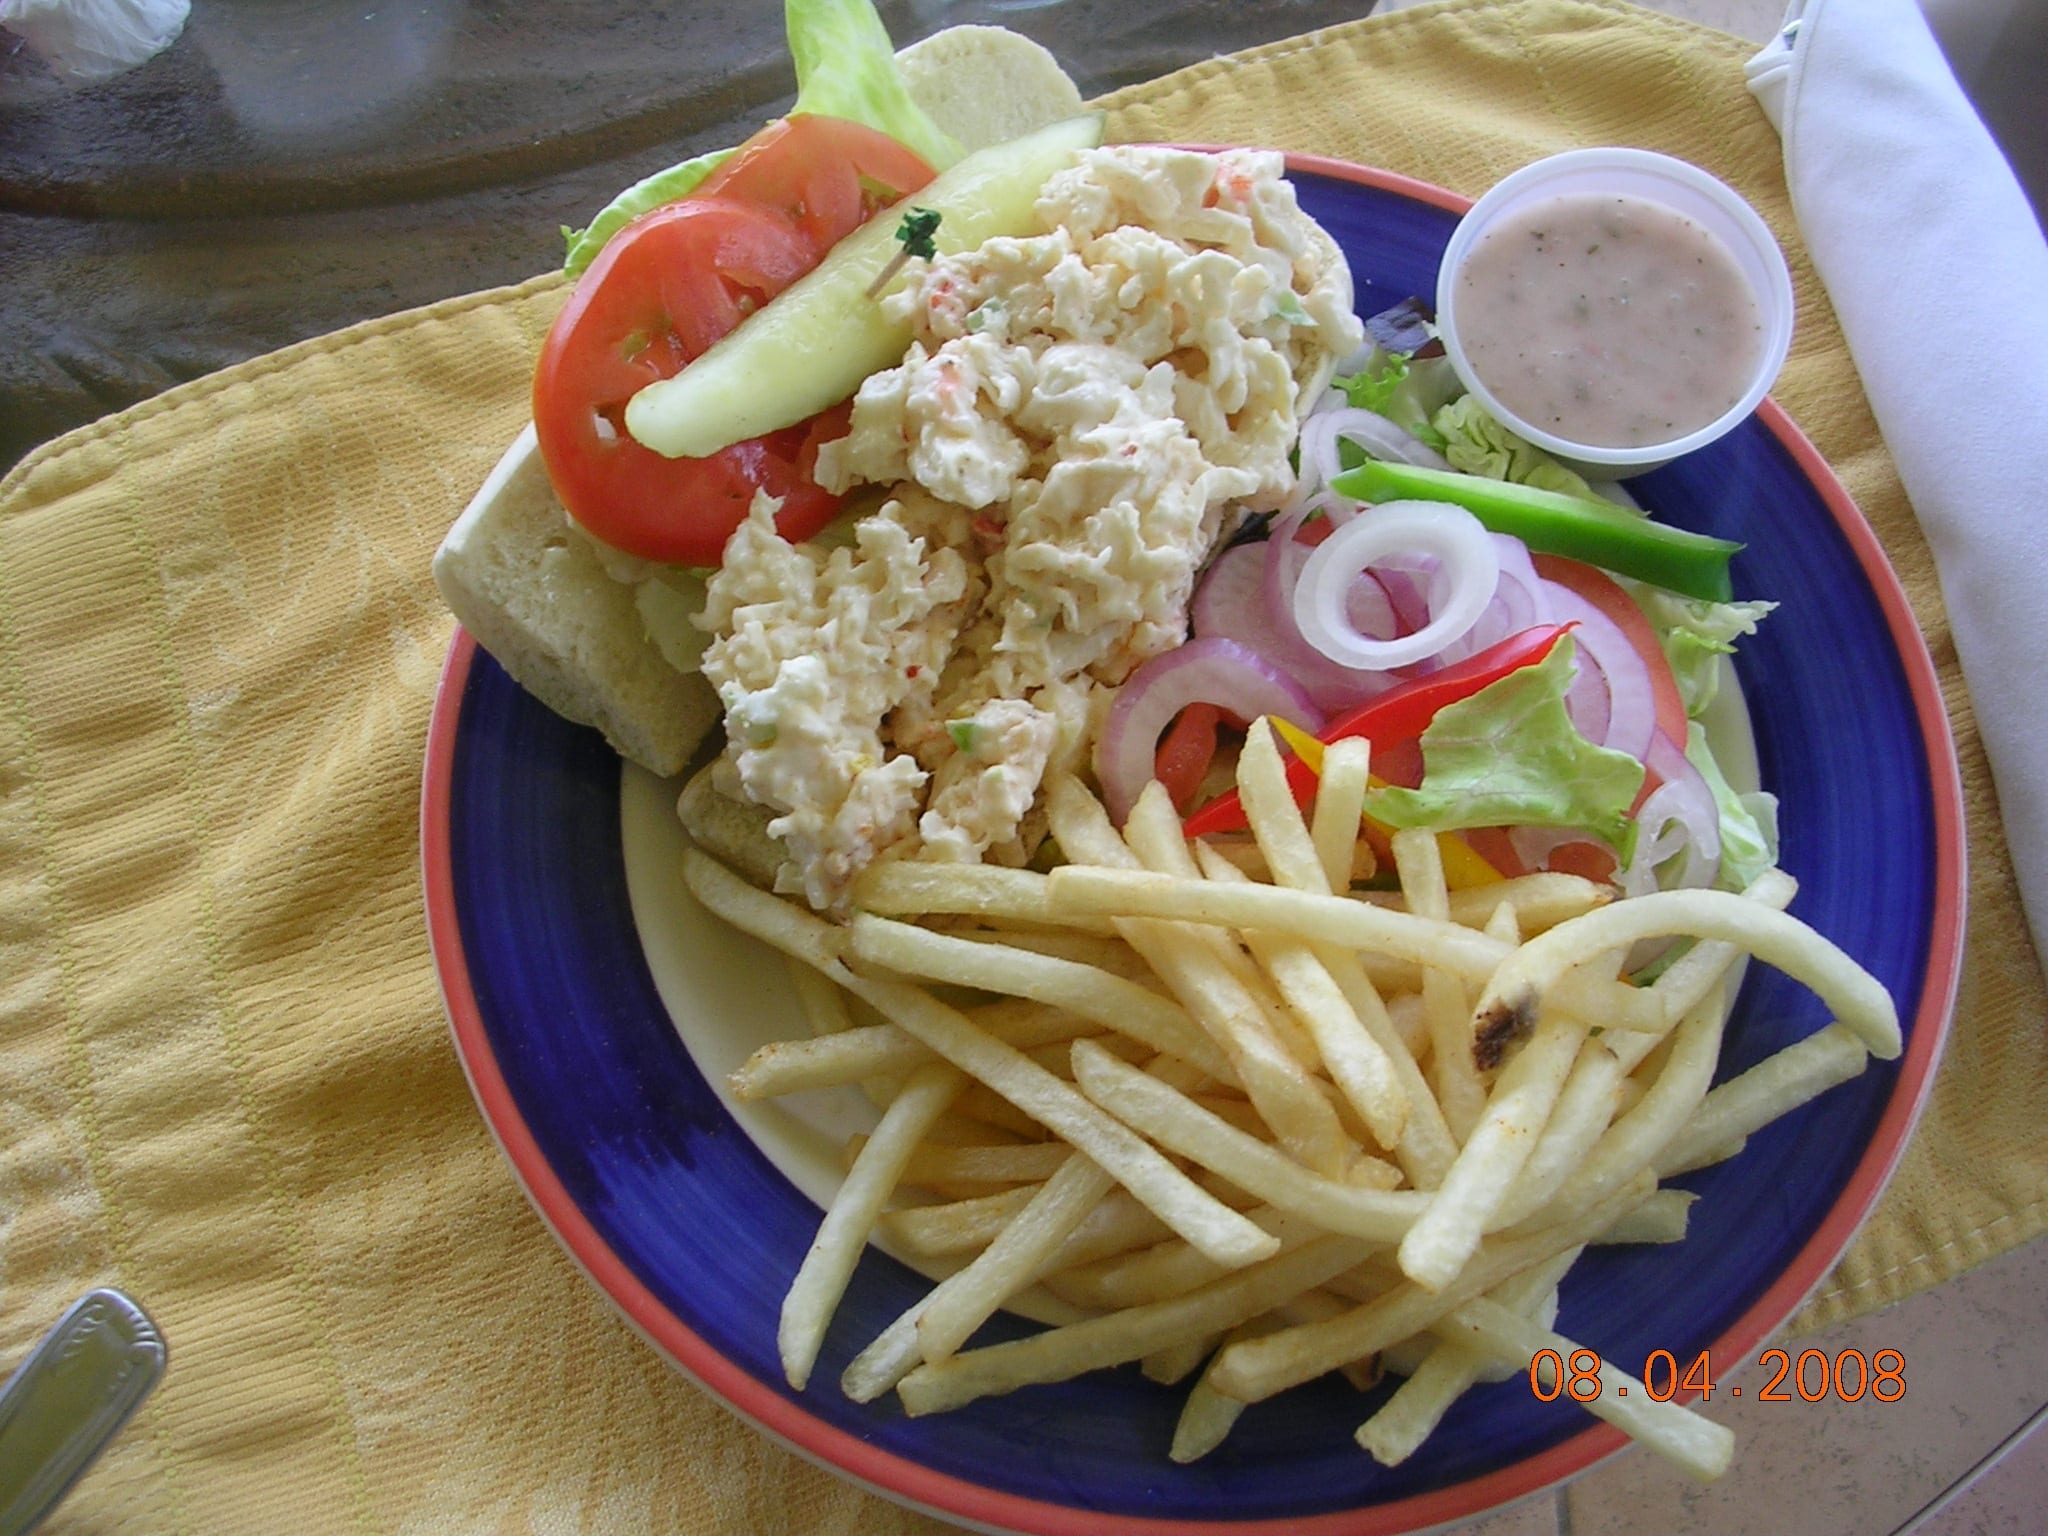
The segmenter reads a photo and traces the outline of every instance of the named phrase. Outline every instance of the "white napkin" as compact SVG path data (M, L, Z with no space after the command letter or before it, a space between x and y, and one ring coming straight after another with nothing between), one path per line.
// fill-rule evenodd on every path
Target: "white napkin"
M2048 608L2048 244L2006 160L1963 93L1914 0L1795 0L1784 33L1749 63L1750 87L1782 134L1789 191L1805 242L1843 328L1875 416L1930 544L1997 789L2007 836L2038 955L2048 961L2048 703L2044 703Z
M0 26L20 34L63 81L75 85L96 84L143 63L170 46L184 27L189 13L189 0L0 0Z

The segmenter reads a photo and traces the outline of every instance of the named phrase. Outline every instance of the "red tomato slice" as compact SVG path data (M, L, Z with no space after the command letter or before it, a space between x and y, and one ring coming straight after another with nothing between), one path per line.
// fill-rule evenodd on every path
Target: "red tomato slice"
M536 371L532 412L551 480L571 515L597 538L630 553L661 562L714 567L759 490L782 500L776 527L791 540L807 539L833 517L842 499L817 486L812 473L819 444L845 434L846 407L701 459L671 459L640 446L624 430L626 402L645 385L673 374L805 272L885 201L924 184L934 173L921 158L881 133L841 120L807 115L770 124L689 198L643 215L613 237L586 271L550 331Z
M1532 562L1539 575L1571 590L1616 624L1645 662L1651 680L1656 727L1682 749L1687 737L1687 716L1683 699L1667 659L1651 624L1627 591L1601 570L1577 561L1544 554L1532 554Z
M1156 753L1154 775L1167 790L1173 805L1184 814L1198 794L1217 750L1217 734L1223 712L1214 704L1196 702L1185 707L1166 732Z
M536 372L532 404L539 443L553 484L572 516L600 540L647 559L703 566L717 565L726 539L745 516L757 488L787 499L777 523L789 537L802 537L828 521L838 502L797 470L810 433L801 427L731 447L706 459L669 459L632 441L624 426L625 405L642 386L674 373L811 265L809 246L779 214L714 199L691 199L647 213L616 235L587 270L548 334Z
M810 113L779 119L758 133L699 187L697 195L725 197L780 212L796 226L821 259L830 248L884 207L930 182L935 172L921 157L883 132L849 121Z

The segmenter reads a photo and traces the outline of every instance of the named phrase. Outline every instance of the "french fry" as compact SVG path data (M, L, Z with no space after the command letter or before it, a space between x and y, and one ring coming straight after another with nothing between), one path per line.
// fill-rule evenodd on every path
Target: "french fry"
M1657 1154L1655 1166L1661 1178L1703 1164L1702 1156L1732 1146L1785 1113L1862 1072L1866 1057L1866 1038L1845 1020L1839 1020L1765 1059L1733 1079L1710 1090L1681 1130Z
M1063 1272L1057 1293L1073 1303L1103 1312L1173 1298L1218 1278L1226 1272L1181 1240L1175 1239L1141 1251ZM1320 1235L1326 1229L1309 1218L1271 1206L1249 1208L1245 1214L1280 1240L1282 1251Z
M1676 1019L1688 1012L1710 988L1720 983L1744 952L1737 944L1722 940L1704 940L1674 961L1650 988L1659 998L1667 1017ZM1798 889L1795 879L1776 867L1764 871L1742 892L1743 898L1784 912Z
M1299 1064L1275 1039L1263 1008L1219 956L1214 935L1202 935L1177 923L1118 923L1118 931L1146 958L1195 1019L1227 1053L1239 1078L1269 1124L1333 1170L1342 1164L1344 1139L1333 1112L1314 1089ZM1070 855L1101 860L1121 873L1142 876L1139 856L1110 825L1098 801L1071 776L1061 776L1048 787L1048 806L1054 832ZM1178 819L1174 819L1172 838L1178 844Z
M1154 1050L1186 1059L1219 1081L1235 1081L1235 1072L1221 1050L1193 1024L1178 1004L1133 982L1088 965L1024 949L976 943L889 919L860 913L849 926L849 954L900 974L1035 1000L1120 1032Z
M937 1057L928 1047L893 1024L859 1026L806 1040L772 1042L761 1047L727 1077L728 1088L741 1100L752 1100L887 1076L900 1076ZM1020 1010L996 1004L968 1016L996 1038L1023 1051L1066 1042L1095 1028L1087 1021L1042 1005Z
M1431 1203L1421 1192L1366 1189L1339 1182L1306 1169L1274 1147L1232 1128L1165 1084L1118 1061L1089 1042L1076 1041L1073 1054L1077 1082L1084 1093L1156 1143L1218 1173L1257 1198L1279 1208L1313 1218L1326 1229L1385 1243L1399 1238Z
M1706 1096L1718 1058L1726 1006L1717 992L1708 993L1681 1022L1674 1036L1674 1048L1648 1092L1574 1160L1575 1166L1552 1197L1534 1214L1522 1216L1504 1208L1502 1219L1526 1220L1531 1227L1571 1220L1624 1181L1651 1164L1687 1122Z
M1316 1088L1303 1064L1316 1056L1312 1046L1291 1046L1283 1032L1301 1033L1297 1026L1259 996L1265 979L1232 971L1230 978L1196 960L1206 947L1223 954L1226 962L1243 954L1222 935L1193 933L1178 939L1185 951L1169 981L1188 1006L1225 1040L1246 1092L1276 1134L1303 1163L1326 1173L1343 1168L1350 1145L1333 1109ZM1125 826L1125 840L1145 866L1186 879L1202 879L1169 799L1156 782L1141 794Z
M1121 938L1075 930L1043 930L976 923L948 928L946 919L929 920L934 931L949 933L954 937L991 947L1001 946L1059 958L1095 968L1164 993L1149 966Z
M1457 1399L1487 1376L1491 1356L1448 1339L1437 1339L1391 1398L1356 1430L1355 1438L1381 1465L1400 1465L1422 1445ZM1572 1247L1506 1281L1489 1293L1489 1298L1517 1315L1530 1316L1556 1288L1583 1250Z
M1072 1155L1064 1144L1053 1141L1022 1145L964 1147L939 1145L927 1141L913 1150L901 1174L901 1183L925 1187L952 1185L1035 1183L1049 1179Z
M1507 1063L1481 1115L1427 1209L1403 1237L1398 1252L1401 1269L1418 1284L1434 1292L1450 1285L1478 1247L1482 1236L1545 1123L1584 1040L1587 1027L1582 1020L1560 1015L1542 1019L1531 1039Z
M1163 1386L1175 1386L1202 1367L1226 1335L1213 1334L1187 1339L1164 1347L1144 1357L1140 1362L1141 1373L1149 1380Z
M1418 964L1425 962L1453 967L1465 979L1483 983L1508 956L1508 948L1471 930L1344 897L1250 883L1226 885L1159 874L1085 865L1069 865L1054 870L1048 878L1054 899L1079 913L1174 920L1240 929L1267 928L1323 943L1387 954Z
M1460 977L1446 970L1426 963L1422 976L1424 1016L1432 1043L1430 1075L1438 1103L1452 1134L1461 1144L1469 1138L1486 1105L1487 1094L1474 1060L1472 1025L1467 1009L1468 1000ZM1420 917L1449 922L1449 907L1439 839L1431 832L1406 829L1393 833L1390 844L1409 913Z
M1609 951L1651 938L1680 935L1731 942L1810 987L1878 1059L1895 1059L1903 1045L1895 1004L1883 987L1822 934L1766 904L1727 891L1671 890L1648 893L1565 922L1517 948L1490 979L1477 1012L1488 1022L1533 1014L1547 991L1561 983L1572 968Z
M1364 737L1347 737L1326 745L1318 778L1310 831L1313 848L1322 867L1327 889L1340 894L1348 890L1352 881L1365 797L1370 781L1371 745Z
M893 1243L920 1259L977 1251L993 1240L1024 1208L1036 1190L1034 1185L925 1205L917 1205L881 1212L876 1221L881 1230Z
M1105 936L1112 932L1110 925L1101 919L1054 910L1046 876L1037 872L989 864L975 865L888 859L870 864L855 883L851 900L855 909L881 915L905 916L945 914L1018 920L1054 927L1076 927Z
M1699 1197L1690 1191L1668 1187L1658 1189L1634 1208L1619 1217L1589 1241L1593 1245L1668 1244L1683 1242L1687 1235L1690 1209Z
M1527 1237L1488 1239L1451 1282L1435 1293L1406 1280L1351 1311L1326 1321L1285 1329L1262 1338L1243 1341L1221 1351L1211 1371L1218 1389L1249 1402L1259 1401L1341 1365L1365 1357L1431 1326L1439 1318L1525 1269L1583 1243L1651 1191L1652 1181L1647 1173L1579 1221Z
M792 1387L802 1390L814 1365L826 1331L877 1218L911 1152L932 1121L944 1111L965 1080L958 1070L933 1062L915 1071L890 1105L827 1210L818 1233L783 1301L777 1342L785 1375Z
M1599 1391L1592 1399L1573 1398L1590 1412L1619 1428L1702 1483L1712 1481L1725 1471L1733 1454L1733 1432L1676 1402L1654 1400L1642 1382L1603 1359L1598 1367ZM1558 1358L1567 1360L1583 1347L1482 1296L1462 1306L1435 1325L1440 1335L1483 1351L1504 1364L1531 1362L1543 1351L1555 1351Z
M793 956L785 955L784 960L786 970L797 993L813 1037L823 1037L845 1032L853 1027L853 1020L847 1006L846 994L817 969Z
M1122 869L1069 864L1049 875L1054 900L1084 912L1122 917L1159 918L1239 929L1270 928L1308 940L1388 955L1412 964L1440 966L1473 983L1487 984L1511 954L1522 955L1536 939L1514 950L1472 929L1344 897L1248 883L1227 885ZM1660 1031L1668 1026L1661 999L1618 980L1583 974L1559 979L1557 1005L1608 1028ZM1573 920L1583 923L1636 904L1628 901ZM1617 946L1601 945L1594 955Z
M888 1018L1098 1163L1182 1236L1227 1266L1249 1263L1272 1252L1277 1245L1271 1236L1202 1191L1151 1147L1068 1085L974 1025L958 1012L911 985L849 974L848 986Z
M843 1392L855 1402L869 1402L887 1392L922 1361L947 1358L1012 1296L1031 1282L1059 1247L1109 1193L1115 1182L1091 1162L1061 1149L1066 1159L1011 1222L968 1265L950 1275L905 1312L850 1362L840 1381Z
M954 1408L982 1397L1009 1392L1023 1386L1069 1379L1091 1369L1137 1360L1177 1344L1218 1334L1356 1265L1372 1248L1360 1239L1332 1235L1240 1269L1184 1297L1106 1315L1064 1328L1050 1329L1024 1339L961 1352L943 1362L914 1369L897 1387L906 1412L914 1416Z
M1408 1097L1389 1053L1371 1035L1326 966L1310 946L1289 941L1260 929L1245 934L1245 943L1270 975L1282 998L1310 1034L1327 1071L1379 1146L1391 1148L1399 1144L1408 1114ZM1203 873L1215 881L1241 880L1246 877L1201 845L1196 851Z

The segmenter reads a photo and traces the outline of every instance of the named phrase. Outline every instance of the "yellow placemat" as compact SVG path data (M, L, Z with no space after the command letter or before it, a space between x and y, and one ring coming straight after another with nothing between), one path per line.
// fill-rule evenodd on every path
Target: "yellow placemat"
M657 1530L683 1532L934 1532L942 1527L849 1487L765 1441L675 1374L619 1321L531 1215L473 1107L447 1039L420 915L415 824L426 715L450 628L427 574L432 548L521 422L533 351L561 292L549 278L357 327L185 386L40 450L0 484L0 1360L18 1359L67 1302L94 1283L119 1283L148 1304L172 1341L172 1371L149 1406L65 1507L54 1530L82 1532ZM1778 396L1840 472L1891 552L1941 666L1969 790L1973 858L1970 963L1950 1056L1897 1182L1802 1326L1870 1309L2037 1235L2043 1224L2044 1003L1931 565L1789 217L1775 138L1742 89L1742 42L1598 0L1430 6L1207 64L1110 98L1114 136L1265 143L1375 163L1472 193L1535 155L1581 143L1636 142L1697 160L1749 194L1791 252L1802 321Z

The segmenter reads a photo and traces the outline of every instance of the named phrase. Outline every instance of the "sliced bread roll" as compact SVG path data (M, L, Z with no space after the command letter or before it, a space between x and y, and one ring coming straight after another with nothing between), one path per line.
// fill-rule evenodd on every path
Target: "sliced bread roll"
M521 686L557 714L598 729L620 754L665 777L681 772L721 717L717 697L700 672L679 670L650 635L633 584L613 578L589 538L571 525L550 484L530 425L516 439L444 540L432 564L437 585L454 616Z
M969 151L1012 139L1083 111L1080 90L1048 51L1032 39L997 26L963 25L944 29L897 52L897 63L911 96L937 124Z

